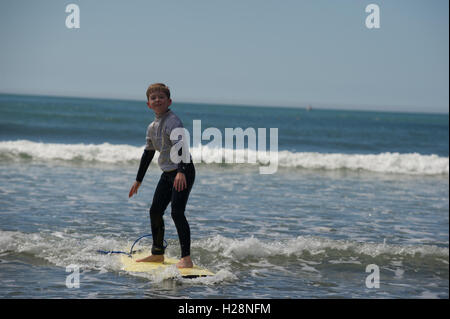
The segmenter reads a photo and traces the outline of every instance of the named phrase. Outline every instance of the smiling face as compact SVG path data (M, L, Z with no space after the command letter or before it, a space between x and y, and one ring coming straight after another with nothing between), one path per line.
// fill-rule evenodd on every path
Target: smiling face
M172 101L164 92L160 91L155 91L149 94L149 98L147 104L149 108L153 109L153 110L157 115L161 115L167 112L168 109L172 102Z

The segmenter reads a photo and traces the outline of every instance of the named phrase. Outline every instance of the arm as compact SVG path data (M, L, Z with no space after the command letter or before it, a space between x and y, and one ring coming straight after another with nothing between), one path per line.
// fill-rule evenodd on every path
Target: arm
M129 193L129 198L136 194L141 184L147 170L154 156L155 152L155 150L144 150L144 152L141 158L140 164L136 178L136 180L132 186Z
M141 158L140 164L136 178L136 182L137 181L141 183L149 166L155 154L155 150L144 150L143 154Z
M187 163L184 163L181 159L179 163L178 162L177 172L180 173L186 174L185 173L187 167ZM181 156L182 154L182 148L180 148L178 152L178 155Z
M185 132L183 125L179 118L175 116L171 118L169 122L166 122L165 133L170 137L171 147L177 149L178 149L178 156L177 173L175 177L173 186L175 190L179 192L185 189L187 186L185 174L191 159L188 148L185 144L186 139L184 134ZM183 151L185 151L189 157L184 156L185 162L183 162ZM172 156L172 148L171 150L171 158Z
M185 163L181 160L178 164L177 170L177 174L174 181L174 187L177 191L181 191L185 189L187 186L187 184L185 176L185 172L187 168L187 163ZM177 155L181 156L182 154L182 148L180 148Z

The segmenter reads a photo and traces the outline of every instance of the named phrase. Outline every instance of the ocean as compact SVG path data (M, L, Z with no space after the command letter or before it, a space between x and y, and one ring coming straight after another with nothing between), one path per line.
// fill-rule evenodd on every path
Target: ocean
M191 230L193 262L216 273L211 278L182 279L173 268L169 279L165 274L130 273L123 270L117 254L100 254L97 250L127 250L139 236L151 233L148 210L161 172L154 159L136 196L128 199L128 192L135 179L145 141L146 128L155 116L142 101L8 95L2 94L0 103L0 298L294 298L449 298L449 114L424 114L333 110L184 103L175 101L171 108L181 119L191 136L191 148L197 173L186 211ZM260 174L260 168L268 164L258 157L256 163L215 161L210 139L203 139L200 146L192 143L195 120L201 120L201 129L214 128L225 137L226 128L267 129L267 151L270 143L270 128L277 128L277 170L272 174ZM168 208L165 215L167 248L167 256L180 258L179 240ZM151 239L143 238L136 247L150 249ZM223 141L220 151L228 151Z

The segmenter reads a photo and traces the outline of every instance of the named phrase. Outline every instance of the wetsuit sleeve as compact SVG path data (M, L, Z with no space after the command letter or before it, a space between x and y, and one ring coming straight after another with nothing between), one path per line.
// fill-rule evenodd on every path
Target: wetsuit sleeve
M136 178L136 182L137 181L141 183L152 160L154 156L155 152L155 150L149 150L145 149L141 158L140 164Z

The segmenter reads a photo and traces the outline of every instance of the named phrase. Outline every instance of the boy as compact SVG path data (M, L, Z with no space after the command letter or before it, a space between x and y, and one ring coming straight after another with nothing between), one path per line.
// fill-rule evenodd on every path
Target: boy
M148 126L146 138L147 142L140 163L136 179L129 192L129 198L136 194L156 150L160 152L158 163L163 172L156 188L150 210L150 217L153 241L152 255L142 259L137 260L137 262L164 262L164 228L163 213L171 201L171 215L173 219L178 233L181 249L181 259L177 264L177 268L192 268L193 264L190 255L190 230L189 225L184 214L187 200L195 179L195 170L192 159L187 163L181 162L177 164L172 162L170 156L171 147L183 141L179 140L171 140L170 135L173 129L183 127L182 122L169 108L172 102L169 89L165 84L156 83L149 86L147 90L147 106L155 112L155 120Z

